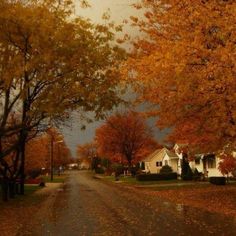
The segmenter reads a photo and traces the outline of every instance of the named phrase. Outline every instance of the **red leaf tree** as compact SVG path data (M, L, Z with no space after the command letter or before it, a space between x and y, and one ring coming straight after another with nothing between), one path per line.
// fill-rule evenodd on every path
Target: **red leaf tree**
M146 123L144 118L141 114L131 111L127 113L117 114L112 116L108 118L104 125L96 130L96 140L98 147L98 151L99 155L104 156L110 158L114 161L119 161L122 163L126 163L130 166L157 148L157 144L153 137L151 130Z
M219 167L218 167L220 171L223 175L227 175L228 178L229 174L233 174L234 171L236 171L236 158L235 158L231 155L226 154L222 154L221 157L222 161L219 163Z

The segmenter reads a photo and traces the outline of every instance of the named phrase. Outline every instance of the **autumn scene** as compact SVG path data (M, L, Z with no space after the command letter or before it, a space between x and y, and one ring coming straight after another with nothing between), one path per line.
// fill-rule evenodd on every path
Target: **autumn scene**
M0 0L0 236L139 236L196 236L236 236L236 0Z

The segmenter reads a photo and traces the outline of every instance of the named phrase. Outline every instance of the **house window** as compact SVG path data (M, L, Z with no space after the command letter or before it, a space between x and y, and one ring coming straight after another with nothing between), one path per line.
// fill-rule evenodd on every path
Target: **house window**
M162 165L162 162L160 161L161 162L156 162L156 166L159 167L163 166Z
M207 160L208 168L216 168L216 161L215 156L210 156L206 158L208 159Z
M165 165L168 165L168 160L165 160Z

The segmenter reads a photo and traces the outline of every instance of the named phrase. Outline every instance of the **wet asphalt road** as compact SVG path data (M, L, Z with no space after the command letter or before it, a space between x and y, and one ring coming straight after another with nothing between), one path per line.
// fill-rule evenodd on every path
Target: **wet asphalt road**
M211 235L236 235L236 219L228 218L222 215L208 213L195 208L184 207L181 205L175 205L144 193L142 190L135 189L127 187L123 187L118 184L107 183L101 180L95 179L88 172L71 172L68 180L62 190L58 191L54 199L48 206L48 212L51 214L40 215L39 226L31 229L31 233L26 234L31 235L74 236L86 235L125 236L131 235L138 236L155 235L159 236L184 235L196 235L200 236Z

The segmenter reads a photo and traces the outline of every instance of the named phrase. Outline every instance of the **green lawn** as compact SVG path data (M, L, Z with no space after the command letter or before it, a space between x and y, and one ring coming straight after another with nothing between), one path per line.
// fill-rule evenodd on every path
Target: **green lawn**
M122 183L126 184L139 185L148 185L165 184L171 184L175 183L186 182L186 181L177 180L173 180L157 181L137 181L135 177L132 177L128 176L124 177L122 176L123 177L119 177L119 181ZM116 182L114 176L103 176L104 178L104 180L113 181L111 182Z
M129 177L131 176L123 177L124 176L120 177L118 183L130 185L135 185L140 187L149 188L152 190L156 191L178 189L191 189L206 188L213 185L208 182L198 182L192 181L174 180L154 181L137 181L135 177ZM104 176L100 175L103 179L107 181L116 182L114 176ZM236 181L231 181L231 182L226 185L231 185L236 186Z
M50 176L51 175L47 176L42 176L43 180L47 183L63 183L65 180L67 176L66 174L63 174L59 176L58 175L54 175L53 180L54 181L51 181Z

